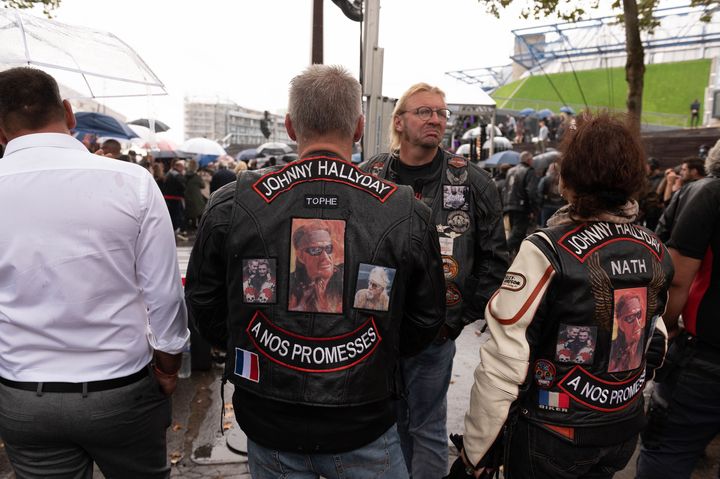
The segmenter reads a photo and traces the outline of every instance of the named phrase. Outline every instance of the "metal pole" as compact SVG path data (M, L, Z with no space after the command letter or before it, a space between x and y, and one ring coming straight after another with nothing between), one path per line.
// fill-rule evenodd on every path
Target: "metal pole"
M363 140L363 151L366 159L373 155L379 153L380 138L382 121L380 104L382 93L383 51L378 45L380 0L364 0L364 11L363 66L363 93L366 98L366 121L365 134Z
M313 0L313 14L312 43L311 64L323 64L323 0Z

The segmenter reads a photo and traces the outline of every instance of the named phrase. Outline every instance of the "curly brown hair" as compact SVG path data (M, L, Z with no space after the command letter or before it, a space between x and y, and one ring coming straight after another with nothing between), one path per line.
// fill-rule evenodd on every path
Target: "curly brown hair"
M567 131L560 147L562 154L560 161L562 183L574 191L575 197L572 207L573 212L581 217L592 217L603 211L611 211L615 210L637 195L643 186L645 179L645 154L638 134L630 127L625 116L605 112L593 113L586 111L576 117L575 123Z

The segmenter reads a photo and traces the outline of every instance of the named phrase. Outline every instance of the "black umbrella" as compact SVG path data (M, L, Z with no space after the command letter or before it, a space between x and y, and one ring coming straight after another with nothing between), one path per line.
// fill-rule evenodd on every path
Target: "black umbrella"
M157 132L164 132L169 130L171 128L166 124L158 120L144 119L138 119L127 123L130 124L139 125L151 129L150 126L151 121L154 122L154 130L157 134Z

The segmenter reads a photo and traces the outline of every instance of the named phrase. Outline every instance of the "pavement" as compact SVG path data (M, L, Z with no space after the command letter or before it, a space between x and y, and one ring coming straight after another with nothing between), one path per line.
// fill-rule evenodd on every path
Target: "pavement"
M242 453L246 445L244 435L235 422L231 400L232 396L232 385L225 385L225 403L220 400L220 377L223 370L214 364L208 371L193 371L190 378L179 380L178 387L172 399L173 419L167 434L169 460L172 465L171 478L206 479L250 479L247 466L247 456ZM463 423L473 379L473 373L478 361L478 350L485 338L479 330L480 325L471 325L465 329L456 342L457 349L448 396L448 432L463 432ZM700 461L691 479L714 479L718 477L718 463L720 459L720 441L716 440L706 449L706 454ZM14 478L4 450L4 444L0 438L0 479ZM178 246L178 261L181 272L185 271L190 249L188 245ZM616 479L630 479L635 476L634 457L626 469L615 475ZM94 479L100 479L104 477L96 468ZM452 447L449 463L453 462L456 456Z

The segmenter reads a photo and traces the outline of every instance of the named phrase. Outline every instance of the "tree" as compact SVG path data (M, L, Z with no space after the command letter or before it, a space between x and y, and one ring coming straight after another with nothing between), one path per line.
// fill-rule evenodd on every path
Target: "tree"
M31 8L42 5L44 14L50 18L53 10L59 7L61 0L0 0L0 4L6 8L23 9Z
M640 36L643 31L650 32L660 24L655 17L654 12L660 0L614 0L612 7L617 10L622 9L618 16L618 21L624 23L626 36L626 50L627 56L625 69L628 92L626 106L633 125L639 130L641 121L645 66L644 61L644 48ZM599 5L599 0L589 0L589 2L581 2L569 0L516 0L515 4L523 3L521 17L538 19L543 16L557 15L560 19L573 22L583 19L587 12L585 8L596 9ZM691 6L701 6L705 8L705 12L701 19L706 22L710 21L714 10L720 7L720 0L690 0ZM481 4L485 4L487 12L499 18L501 9L505 8L512 4L514 0L478 0Z

